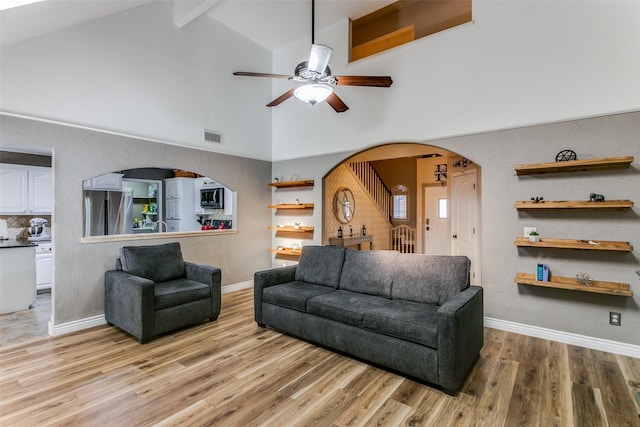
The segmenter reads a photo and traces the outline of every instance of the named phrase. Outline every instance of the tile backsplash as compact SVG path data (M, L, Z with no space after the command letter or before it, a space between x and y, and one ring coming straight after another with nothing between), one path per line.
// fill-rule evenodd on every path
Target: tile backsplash
M4 236L12 239L14 238L25 239L29 237L28 231L29 221L33 218L42 218L48 220L47 226L48 232L51 236L51 215L0 215L0 219L7 220L8 236Z

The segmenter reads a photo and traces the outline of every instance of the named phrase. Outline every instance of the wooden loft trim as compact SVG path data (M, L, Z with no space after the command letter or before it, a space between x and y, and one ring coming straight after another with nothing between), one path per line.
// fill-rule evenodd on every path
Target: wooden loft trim
M354 61L392 48L455 26L472 21L472 0L432 0L428 1L406 0L398 0L398 1L362 17L350 21L349 46L350 61Z
M414 40L414 25L411 25L379 37L351 48L351 61L355 61L378 53L410 42Z

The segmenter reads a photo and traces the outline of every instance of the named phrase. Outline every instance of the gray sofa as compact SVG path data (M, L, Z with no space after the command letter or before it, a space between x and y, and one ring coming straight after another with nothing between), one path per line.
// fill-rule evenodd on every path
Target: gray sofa
M116 326L126 331L144 343L161 334L208 320L216 320L221 310L221 269L183 261L180 245L176 242L162 245L121 247L120 256L116 261L116 269L105 272L105 317L108 324Z
M359 251L329 246L304 246L298 265L261 271L254 274L254 312L257 325L270 327L441 387L446 393L453 394L458 391L483 346L483 294L481 286L469 286L470 260L461 256L432 256L416 254L403 254L393 251Z

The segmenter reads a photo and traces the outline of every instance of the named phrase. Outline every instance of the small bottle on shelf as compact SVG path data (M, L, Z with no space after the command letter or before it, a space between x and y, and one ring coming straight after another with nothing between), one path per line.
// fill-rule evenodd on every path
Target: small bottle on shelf
M341 226L340 225L338 229L337 236L339 238L343 238L343 231Z
M361 229L361 234L362 236L366 236L366 228L364 224Z

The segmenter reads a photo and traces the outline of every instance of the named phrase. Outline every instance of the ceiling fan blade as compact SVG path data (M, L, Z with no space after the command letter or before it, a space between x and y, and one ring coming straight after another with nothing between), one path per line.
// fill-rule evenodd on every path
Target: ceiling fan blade
M338 113L344 112L348 110L349 108L338 96L335 92L332 92L326 100L327 103Z
M362 86L385 87L389 87L393 82L390 76L334 76L337 82L337 85L348 86Z
M291 88L291 89L272 101L268 104L265 106L270 107L276 106L290 98L294 95L294 92L295 88Z
M311 71L321 74L324 72L329 62L332 52L332 48L324 45L316 44L312 44L311 50L308 62L307 68Z
M234 72L233 75L240 76L262 77L274 78L287 79L289 80L292 79L292 76L279 74L259 73L253 72L242 72L238 71L240 72Z

